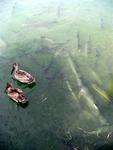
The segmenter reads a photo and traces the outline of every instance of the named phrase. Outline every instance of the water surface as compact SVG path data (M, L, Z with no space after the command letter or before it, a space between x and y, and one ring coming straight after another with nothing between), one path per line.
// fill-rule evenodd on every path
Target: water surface
M0 148L8 150L67 150L67 142L71 142L77 145L78 149L83 150L87 150L96 149L102 145L107 144L112 144L113 141L111 137L107 138L108 133L113 131L113 111L113 61L112 57L113 53L113 40L112 35L113 19L113 2L109 0L108 1L94 0L85 0L56 1L57 0L36 1L27 0L22 1L6 0L4 1L0 1L0 52L0 91L1 95L0 102ZM29 105L25 107L21 107L9 99L4 91L7 82L11 82L16 87L20 88L25 91L29 100ZM28 86L20 83L12 79L11 71L13 62L19 63L21 68L32 74L36 79L36 85L32 86Z

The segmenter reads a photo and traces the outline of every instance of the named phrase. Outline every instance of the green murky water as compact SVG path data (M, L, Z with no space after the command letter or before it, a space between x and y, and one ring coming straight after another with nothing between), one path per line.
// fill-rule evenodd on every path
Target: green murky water
M97 0L79 0L61 1L54 0L38 1L22 1L6 0L0 2L0 84L0 149L9 150L67 150L67 141L77 145L78 149L83 150L95 150L103 144L113 144L112 136L107 139L107 134L113 130L113 101L113 57L113 38L112 34L113 30L113 4L112 0L105 1ZM8 98L4 91L7 82L11 82L15 86L25 91L29 100L29 105L25 107L18 106ZM21 68L32 74L36 79L36 85L32 86L28 86L20 83L12 79L11 73L12 65L15 62L19 63Z

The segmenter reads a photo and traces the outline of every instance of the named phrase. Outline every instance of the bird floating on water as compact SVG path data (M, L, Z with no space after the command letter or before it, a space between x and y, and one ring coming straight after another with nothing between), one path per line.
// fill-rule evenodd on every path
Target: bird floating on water
M23 70L19 70L19 64L15 63L14 62L13 67L11 73L12 75L13 73L14 79L15 79L21 82L22 83L30 84L35 83L35 78L27 72Z
M10 99L11 99L17 103L22 104L24 104L28 102L28 98L27 100L25 93L21 90L18 88L14 88L12 84L8 83L7 83L5 91Z

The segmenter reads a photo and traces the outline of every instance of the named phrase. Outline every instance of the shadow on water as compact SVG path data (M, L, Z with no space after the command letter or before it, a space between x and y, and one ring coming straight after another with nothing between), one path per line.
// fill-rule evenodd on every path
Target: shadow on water
M113 143L111 144L105 144L95 150L113 150Z
M10 100L14 103L15 103L15 106L16 104L18 109L20 108L18 107L25 108L28 106L29 106L29 101L25 102L27 103L21 104L23 103L18 103L14 102L13 100L9 98L9 100ZM5 92L4 91L4 93L5 93Z
M31 83L33 84L29 84L21 83L22 82L15 80L17 79L12 78L16 83L18 86L22 86L24 88L22 89L29 88L31 89L36 86L36 82Z
M25 108L28 106L29 106L29 102L28 102L24 104L19 103L21 104L17 104L17 108L18 107L22 106L20 107Z

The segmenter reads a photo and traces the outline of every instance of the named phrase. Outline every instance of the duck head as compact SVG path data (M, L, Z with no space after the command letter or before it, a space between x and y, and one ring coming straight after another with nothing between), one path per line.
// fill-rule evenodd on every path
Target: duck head
M12 69L11 74L15 71L18 71L19 64L15 63L12 65Z
M7 88L12 88L12 84L11 83L7 83L5 90L5 92L9 89Z

